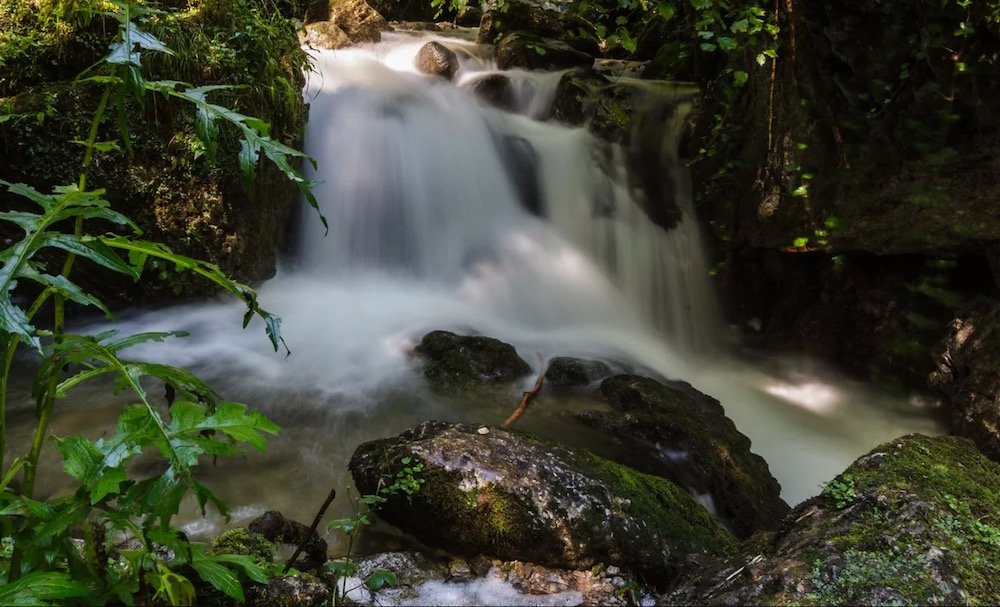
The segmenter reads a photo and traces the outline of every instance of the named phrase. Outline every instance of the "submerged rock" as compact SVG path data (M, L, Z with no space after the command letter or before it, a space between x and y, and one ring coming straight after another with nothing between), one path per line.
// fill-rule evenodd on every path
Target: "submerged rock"
M469 85L473 93L492 105L500 109L510 111L515 108L515 97L511 82L509 77L503 74L498 74L494 73L481 78Z
M496 48L496 56L497 66L501 69L508 69L512 67L520 67L533 70L553 70L592 66L594 62L593 57L574 48L562 41L540 37L522 32L516 32L503 36Z
M622 606L637 604L622 588L628 583L637 597L652 600L651 592L640 588L633 579L626 581L617 567L597 567L585 570L558 569L521 561L503 561L479 556L467 562L460 558L450 560L420 552L388 552L358 559L358 580L366 583L376 568L392 572L399 583L362 597L362 604L386 605L404 602L424 604L457 603L456 596L465 604L565 604ZM442 593L449 599L442 600Z
M459 66L458 59L455 52L438 42L434 41L425 44L420 48L415 59L416 67L423 73L430 75L439 76L451 81Z
M482 336L463 336L445 331L434 331L425 335L414 351L425 361L423 373L434 389L443 392L454 392L478 385L511 382L530 373L531 369L527 362L519 357L514 347L499 340Z
M909 435L875 447L827 485L821 495L798 506L775 532L758 534L743 546L740 556L727 562L708 563L685 578L662 602L666 604L736 605L741 604L825 604L880 605L990 604L996 601L996 580L1000 570L1000 466L982 456L968 439Z
M613 372L609 365L601 361L586 360L572 357L555 357L549 361L544 380L553 385L563 387L586 386L610 376Z
M589 425L604 429L626 440L637 451L636 467L644 472L665 476L697 493L709 495L716 512L730 527L738 537L745 538L758 529L773 527L788 511L788 506L780 497L780 486L771 474L764 459L750 451L750 440L738 431L718 401L699 392L684 382L661 382L634 375L618 375L605 380L598 391L616 410L612 411L587 411L576 416Z
M936 366L930 377L930 386L947 399L952 408L952 429L955 433L972 439L987 456L1000 462L1000 302L990 299L982 299L953 320L947 336L938 347Z
M494 427L482 435L475 426L437 422L427 422L396 437L364 443L355 451L349 467L361 493L375 493L382 478L394 478L403 469L403 457L422 464L423 483L414 495L394 495L379 511L380 516L428 544L464 555L486 554L505 559L525 560L555 567L584 568L600 563L617 563L661 583L677 577L686 558L693 553L725 554L735 544L731 536L686 492L665 479L646 475L582 451L578 452Z

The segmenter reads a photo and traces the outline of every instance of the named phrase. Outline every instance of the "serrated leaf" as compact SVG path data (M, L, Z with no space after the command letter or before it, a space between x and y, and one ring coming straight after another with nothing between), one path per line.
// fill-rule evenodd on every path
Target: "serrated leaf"
M83 291L80 287L62 275L54 275L38 272L28 264L22 270L21 275L52 290L66 299L75 303L85 306L92 306L98 308L110 318L111 314L109 309L96 297Z
M57 447L63 458L63 465L66 472L86 485L96 478L103 463L103 454L92 442L80 436L74 436L57 442Z
M44 245L61 249L92 261L104 267L119 273L138 279L138 274L136 274L134 268L122 259L100 239L86 236L78 237L72 234L52 233L47 233L44 237Z
M192 546L193 557L191 561L191 565L203 580L209 583L215 588L240 603L244 602L244 593L239 579L232 571L205 553L201 546Z
M14 582L0 586L0 604L16 606L37 605L45 605L53 603L64 603L66 599L84 597L91 593L90 589L72 578L69 573L57 572L41 572L37 571L26 574Z

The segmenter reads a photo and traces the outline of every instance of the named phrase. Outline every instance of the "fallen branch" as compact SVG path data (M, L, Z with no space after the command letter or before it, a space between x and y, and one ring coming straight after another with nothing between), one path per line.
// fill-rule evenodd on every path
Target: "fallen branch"
M322 517L336 496L336 490L332 488L326 499L316 514L312 523L308 530L303 532L301 539L292 555L286 563L282 573L287 574L293 564L304 549L309 540L316 532Z
M532 400L537 396L541 389L543 384L545 374L547 370L547 364L543 361L541 365L539 373L535 383L531 390L522 393L522 397L518 406L511 414L500 426L505 429L518 420L527 408Z

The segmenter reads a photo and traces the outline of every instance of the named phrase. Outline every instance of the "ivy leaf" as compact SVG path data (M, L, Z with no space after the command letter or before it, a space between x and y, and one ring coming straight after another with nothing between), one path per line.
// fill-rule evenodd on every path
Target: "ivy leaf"
M374 568L365 582L366 586L372 591L377 591L385 587L398 585L398 579L395 573L386 569L378 568Z

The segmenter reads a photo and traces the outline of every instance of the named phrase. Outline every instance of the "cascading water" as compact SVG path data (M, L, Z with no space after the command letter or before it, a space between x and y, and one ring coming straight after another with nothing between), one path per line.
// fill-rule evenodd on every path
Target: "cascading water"
M672 100L655 155L661 161L663 179L681 211L680 224L667 231L651 221L621 148L601 143L587 132L536 119L547 115L559 75L504 71L514 82L516 114L489 107L468 90L495 70L479 46L456 39L440 39L459 53L458 85L416 73L412 60L420 46L434 37L394 33L377 45L319 53L305 93L311 106L306 148L318 162L316 195L331 227L327 237L313 215L303 212L292 259L259 291L262 304L281 316L292 355L273 354L259 331L239 331L240 304L198 304L136 314L117 326L122 331L185 329L193 336L132 353L189 367L216 385L225 395L260 407L284 428L266 456L206 469L206 481L247 516L266 506L307 520L330 488L350 486L345 463L359 442L398 432L428 418L496 424L511 411L521 387L494 402L457 403L429 394L408 355L416 340L433 328L474 331L511 342L529 362L552 355L573 355L639 364L666 377L684 379L722 401L728 414L770 464L789 502L801 500L872 445L908 431L934 429L924 415L842 378L769 360L770 370L724 359L717 354L719 322L690 200L690 185L675 152L688 101ZM534 432L600 450L600 436L582 426L567 432L567 412L583 404L542 395L520 424ZM122 403L108 398L106 385L81 393L57 421L53 432L94 434L109 426ZM334 517L350 512L346 498L334 504ZM54 453L44 464L50 472L59 468ZM52 473L49 492L64 491ZM29 417L32 403L25 397L20 412Z

